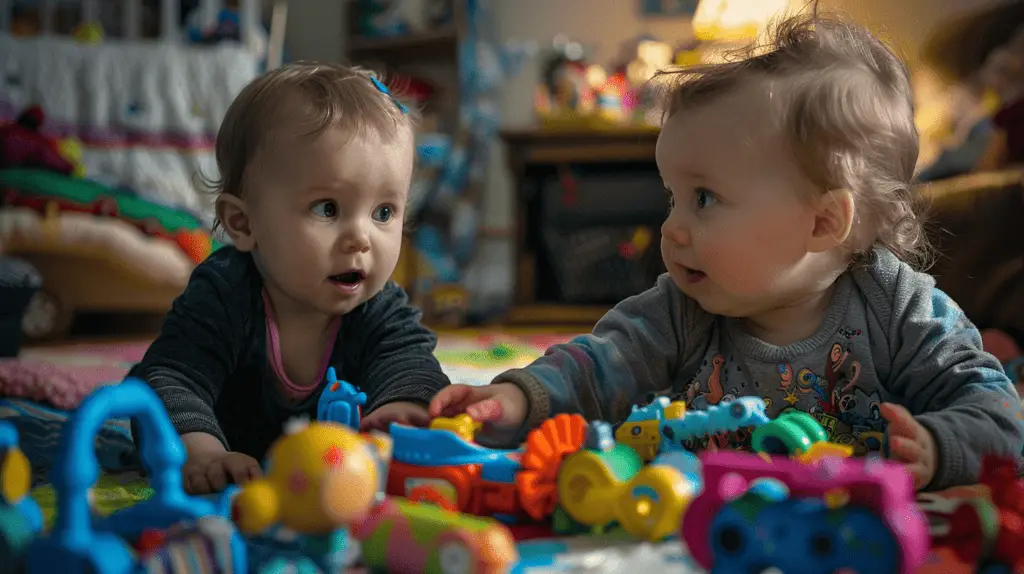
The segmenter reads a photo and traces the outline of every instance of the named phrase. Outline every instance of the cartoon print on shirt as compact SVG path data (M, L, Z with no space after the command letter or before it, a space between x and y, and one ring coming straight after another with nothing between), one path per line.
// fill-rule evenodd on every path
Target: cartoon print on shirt
M840 396L850 393L854 389L860 374L861 366L859 362L855 360L852 360L850 366L850 374L844 382L846 383L839 391Z
M713 370L708 378L708 390L704 395L709 405L716 405L722 400L724 393L721 380L725 361L724 357L720 354L716 354L712 359Z
M690 381L685 391L685 399L688 404L691 404L695 398L699 395L700 391L700 384L699 379L695 378Z
M820 404L822 399L826 396L822 384L823 380L822 377L808 368L804 368L799 371L796 382L797 390L804 394L814 392L818 397L818 403L808 410L813 413L822 410Z
M877 390L873 390L869 395L858 387L854 387L851 393L845 394L839 401L840 410L838 417L840 421L849 426L854 433L871 432L882 432L884 428L884 421L880 413L880 407L882 400Z
M784 393L784 400L791 405L795 405L799 400L796 394L797 389L792 380L793 376L792 367L788 362L779 362L777 365L780 381L779 387L775 389Z
M854 329L840 328L838 331L839 334L849 340L852 340L853 338L862 334L862 331L859 329Z
M824 412L830 414L834 414L837 412L838 392L838 381L841 371L843 365L849 356L850 351L848 347L845 351L839 343L834 343L829 352L829 356L826 362L826 377L827 385L824 396L819 398L819 404Z

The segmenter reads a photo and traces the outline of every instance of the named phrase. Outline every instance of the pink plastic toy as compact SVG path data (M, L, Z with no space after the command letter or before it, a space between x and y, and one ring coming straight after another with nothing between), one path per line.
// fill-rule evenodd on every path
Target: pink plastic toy
M825 502L820 507L828 509L838 508L863 509L887 527L891 535L893 554L887 561L893 568L888 571L904 574L915 572L924 562L930 547L928 524L924 515L915 504L915 493L911 478L901 465L879 459L850 459L828 458L806 465L780 456L768 460L756 455L733 452L715 452L701 455L705 489L690 505L683 518L682 537L695 561L714 572L722 569L713 567L716 560L712 539L712 522L727 506L749 491L782 492L781 496L789 500L810 499ZM761 527L751 529L758 536L774 536L763 532L771 529L758 518L749 517ZM820 526L812 521L802 521L802 530L809 532ZM762 479L775 479L775 487ZM789 522L801 521L791 516Z

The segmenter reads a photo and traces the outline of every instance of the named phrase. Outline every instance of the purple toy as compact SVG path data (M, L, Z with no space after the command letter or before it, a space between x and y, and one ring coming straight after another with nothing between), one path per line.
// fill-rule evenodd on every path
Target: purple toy
M684 516L681 534L694 560L712 572L727 571L751 559L767 567L799 558L805 566L819 562L816 556L794 556L800 552L787 543L789 538L808 538L810 548L830 545L827 537L845 530L832 524L838 516L849 517L846 531L873 521L888 529L880 546L888 546L885 558L876 558L872 571L908 574L916 571L924 562L930 547L928 521L915 503L915 493L911 478L901 465L877 458L861 459L826 458L811 464L802 464L784 457L763 458L757 455L734 452L714 452L701 455L705 489L689 506ZM786 504L803 511L814 510L805 518L787 510L786 525L777 529L771 526L773 504L778 509ZM865 561L863 556L837 556L837 560ZM784 552L772 554L771 548L781 548ZM785 535L787 540L774 540Z

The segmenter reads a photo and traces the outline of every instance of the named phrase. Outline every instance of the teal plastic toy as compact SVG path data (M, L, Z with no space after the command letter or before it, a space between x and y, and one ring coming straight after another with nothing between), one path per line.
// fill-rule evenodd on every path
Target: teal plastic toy
M822 426L810 415L801 411L789 411L781 414L773 420L755 429L751 439L751 446L757 452L773 455L796 455L808 450L813 443L827 441L828 437Z

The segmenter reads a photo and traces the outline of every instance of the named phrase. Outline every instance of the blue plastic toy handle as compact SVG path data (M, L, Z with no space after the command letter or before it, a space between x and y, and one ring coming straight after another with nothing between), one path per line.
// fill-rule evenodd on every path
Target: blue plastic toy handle
M151 499L115 514L113 520L97 521L108 529L124 533L141 532L143 527L163 528L182 520L196 519L215 512L213 504L186 495L182 487L181 467L186 459L186 451L170 421L159 398L149 386L139 379L129 378L120 384L98 389L85 399L63 429L59 451L51 472L51 478L57 498L58 507L54 531L73 537L87 535L92 523L87 492L99 478L99 469L95 453L94 440L105 421L112 418L133 418L139 426L139 454L148 474L154 493Z
M17 429L14 424L7 421L0 421L0 449L7 449L19 445L19 435Z

